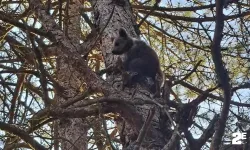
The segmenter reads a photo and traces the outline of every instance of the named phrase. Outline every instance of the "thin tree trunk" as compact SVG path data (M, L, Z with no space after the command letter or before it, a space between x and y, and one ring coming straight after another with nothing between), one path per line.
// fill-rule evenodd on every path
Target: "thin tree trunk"
M78 118L76 119L60 119L58 126L58 136L56 136L60 139L61 145L61 149L66 150L77 149L82 150L87 149L87 127L83 119ZM59 53L57 61L57 78L59 82L66 90L62 91L65 97L72 98L80 94L79 90L82 85L83 78L81 75L68 65L68 61L75 61L73 60L68 60L68 57ZM80 27L80 13L79 4L75 3L75 1L71 1L66 5L65 14L64 12L65 18L64 31L66 35L70 39L71 43L79 44L81 32ZM59 94L56 95L59 103L65 102L65 99L59 96L61 95Z

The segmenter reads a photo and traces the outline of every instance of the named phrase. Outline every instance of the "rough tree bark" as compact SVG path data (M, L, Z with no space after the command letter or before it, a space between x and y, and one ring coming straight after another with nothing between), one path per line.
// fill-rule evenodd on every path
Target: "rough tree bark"
M88 128L83 119L79 118L74 119L60 119L58 123L58 135L55 135L60 139L61 145L61 149L69 150L74 149L87 149L87 132ZM73 98L79 95L80 93L79 89L83 86L82 88L86 89L82 83L84 80L82 75L69 65L68 66L68 61L75 61L70 59L61 53L58 53L57 60L57 77L58 81L64 89L63 94L68 98ZM80 23L80 5L75 1L68 1L68 7L64 13L66 22L64 26L64 33L69 39L72 44L78 45L80 41L81 34ZM59 103L58 104L65 102L65 97L61 97L61 94L57 93L56 97ZM74 52L77 53L77 51ZM61 92L63 91L58 91Z
M95 24L99 31L104 29L101 39L101 48L102 52L105 62L106 67L115 66L117 61L117 56L112 55L111 50L112 46L112 42L111 37L117 37L118 29L122 27L126 29L132 37L137 37L136 30L137 29L135 20L132 11L130 4L127 0L121 0L117 1L111 0L92 0L91 3L94 10L95 18ZM117 119L117 123L120 128L120 135L123 146L128 149L133 149L133 145L137 138L140 130L147 117L148 111L152 108L148 105L144 105L139 107L131 106L125 111L131 111L135 112L135 116L125 116L127 115L132 115L128 113L122 113L121 116L122 119ZM151 126L142 144L142 149L150 149L150 150L163 148L166 143L171 136L171 132L166 133L167 123L162 129L160 118L160 111L157 107L157 110L151 123ZM117 79L117 75L110 73L107 77L107 81L114 83L114 86L119 89L120 87L120 83L113 82ZM131 100L136 99L143 99L148 96L146 92L137 92L140 90L136 90L136 93ZM131 119L136 116L137 124L131 124ZM134 93L131 89L126 92L130 93Z

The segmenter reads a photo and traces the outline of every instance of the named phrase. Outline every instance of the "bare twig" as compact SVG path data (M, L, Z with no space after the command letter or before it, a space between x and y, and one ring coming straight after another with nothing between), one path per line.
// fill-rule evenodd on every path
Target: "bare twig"
M103 125L104 130L107 140L109 144L112 149L112 150L116 150L115 146L112 144L110 136L108 132L107 123L106 125L106 120L105 120L103 115L104 113L103 114L101 106L102 105L98 104L100 112L100 115L99 116L101 117Z
M138 28L142 25L142 24L153 11L155 11L156 7L157 8L160 1L156 1L154 5L151 9L140 22L139 21Z
M9 123L12 124L13 122L14 114L15 110L18 97L21 89L23 85L24 79L25 81L26 74L20 74L22 75L18 76L17 85L13 94L13 97L11 101L11 106L9 112L10 117L9 119Z
M179 84L180 82L186 80L189 76L193 75L191 74L195 72L202 61L200 60L194 67L186 76L181 79L177 81L175 81L173 85Z
M38 64L38 68L40 72L40 83L42 87L43 93L43 97L42 97L45 104L45 106L49 106L51 102L52 101L49 101L48 91L47 86L46 71L44 66L43 63L42 59L42 55L39 49L37 48L39 47L36 47L33 35L29 34L29 32L27 32L27 34L30 38L30 41L32 45L34 51Z
M15 18L1 11L0 12L0 20L1 20L15 26L20 28L21 29L26 30L28 28L29 31L31 31L31 33L34 33L45 37L53 41L54 39L52 35L50 35L52 34L41 29L37 29L33 27L31 27L26 24L21 23Z

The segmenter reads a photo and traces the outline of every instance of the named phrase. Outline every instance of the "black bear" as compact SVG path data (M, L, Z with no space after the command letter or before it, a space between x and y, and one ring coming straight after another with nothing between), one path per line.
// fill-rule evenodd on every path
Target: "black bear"
M114 44L112 51L113 55L124 55L124 59L122 63L122 67L127 74L128 77L126 77L127 81L125 81L124 85L126 86L130 86L135 84L138 83L142 85L148 85L151 92L158 96L159 96L160 92L160 85L162 88L164 81L164 77L163 73L160 68L160 65L158 57L155 51L143 41L141 40L136 39L129 36L125 29L121 28L120 27L118 37L115 38L113 42ZM158 78L160 77L161 79Z

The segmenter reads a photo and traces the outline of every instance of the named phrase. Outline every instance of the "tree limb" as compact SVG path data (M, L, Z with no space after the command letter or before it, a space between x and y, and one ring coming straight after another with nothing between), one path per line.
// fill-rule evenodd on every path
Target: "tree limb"
M225 18L223 11L224 0L216 0L216 17L215 15L216 22L214 35L212 45L211 53L215 67L215 71L217 75L217 77L222 88L224 97L223 106L220 118L217 125L215 133L213 137L211 145L210 150L219 150L222 138L224 134L226 123L228 116L231 98L231 87L229 81L229 76L227 71L223 65L221 50L221 46L220 46L223 35L224 20Z
M7 124L3 122L0 122L0 129L6 131L19 137L27 143L34 149L39 150L47 150L47 148L46 148L40 144L35 140L28 134L27 135L26 131L20 129L13 125Z

